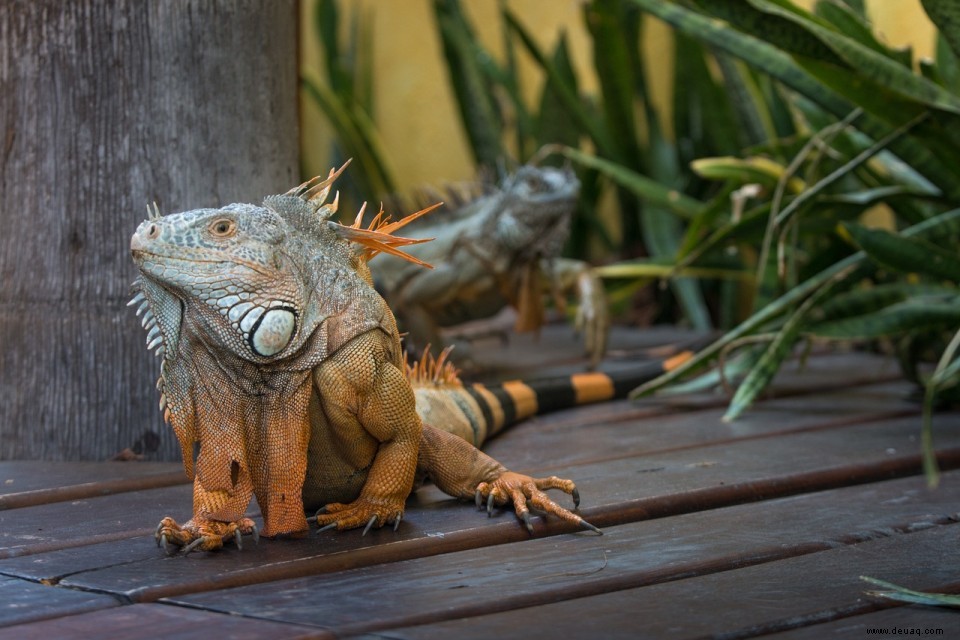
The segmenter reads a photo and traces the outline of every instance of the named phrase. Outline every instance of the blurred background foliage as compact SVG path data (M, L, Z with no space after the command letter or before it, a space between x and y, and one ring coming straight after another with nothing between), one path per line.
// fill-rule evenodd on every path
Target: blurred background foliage
M567 253L593 261L606 279L615 317L639 322L662 321L724 331L722 337L682 367L636 391L638 396L671 385L681 390L697 385L738 382L726 417L733 420L756 399L797 346L815 341L848 341L896 351L905 373L926 390L925 441L929 442L929 408L957 390L960 337L960 259L960 5L953 0L921 0L933 34L929 58L887 43L870 21L863 0L826 0L795 5L787 0L593 0L575 4L581 29L563 31L548 45L539 37L545 17L520 12L525 3L501 1L478 22L459 0L433 0L417 37L438 43L431 79L453 95L454 113L438 114L458 121L475 171L502 172L521 162L571 162L584 185ZM371 15L356 9L348 17L334 0L320 0L312 7L310 35L324 52L321 72L304 72L304 98L324 113L334 132L333 162L355 157L351 189L357 200L383 198L401 187L389 165L436 152L429 140L386 152L375 114L391 108L395 96L373 95L377 36L370 31ZM723 366L689 384L675 383L720 361ZM415 96L419 110L434 108L428 96ZM498 37L497 51L489 45L491 29Z

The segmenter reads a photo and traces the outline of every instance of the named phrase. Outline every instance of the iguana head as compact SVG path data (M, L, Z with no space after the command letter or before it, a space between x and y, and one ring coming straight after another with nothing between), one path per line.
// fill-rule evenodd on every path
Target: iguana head
M535 246L540 255L551 256L559 254L569 232L569 222L577 201L580 185L576 176L571 170L545 166L524 165L506 178L501 185L496 218L496 233L502 242L514 249Z
M131 238L131 252L141 274L141 288L152 313L159 319L159 330L165 346L179 336L179 318L174 317L188 306L198 306L210 329L210 336L237 354L251 359L270 358L280 353L292 343L304 314L303 293L296 266L283 245L290 227L278 213L268 208L244 204L234 204L218 209L201 209L145 220ZM168 316L176 325L162 321Z
M150 347L159 346L169 355L179 340L184 313L195 313L206 341L245 359L260 363L292 355L300 349L331 308L323 302L330 282L352 281L361 288L368 277L364 262L374 251L396 251L392 246L413 243L389 234L396 225L363 230L357 222L352 228L328 220L337 209L337 199L326 205L327 194L342 168L321 181L312 180L282 195L267 197L262 205L233 204L217 209L200 209L164 216L155 212L141 223L131 239L131 253L141 275L135 284L140 290L132 303L140 302Z

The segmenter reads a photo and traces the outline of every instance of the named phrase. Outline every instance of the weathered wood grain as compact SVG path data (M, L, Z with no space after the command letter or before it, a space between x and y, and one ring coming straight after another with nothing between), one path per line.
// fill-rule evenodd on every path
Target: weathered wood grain
M119 606L118 600L108 595L85 592L76 590L60 589L42 584L29 582L19 579L0 577L0 628L11 625L16 625L45 619ZM29 636L21 635L23 639Z
M947 525L791 558L639 587L567 601L413 627L382 630L382 638L413 640L440 638L478 639L512 635L518 629L530 630L524 637L551 637L561 629L564 637L618 639L655 638L751 638L778 631L790 630L890 606L865 597L865 585L857 577L866 574L924 589L936 588L959 589L960 585L951 557L960 539L960 525ZM900 608L903 621L911 619Z
M609 528L604 536L563 536L419 559L229 590L170 598L176 602L218 611L321 626L341 636L381 629L484 615L495 611L521 609L562 601L583 616L579 599L694 576L712 574L885 538L901 538L900 547L912 546L908 534L947 523L954 530L956 506L960 500L960 473L952 473L942 491L929 492L919 478L885 482Z
M913 606L900 606L858 615L847 616L820 624L814 624L781 632L762 635L765 640L815 640L841 638L863 638L873 635L895 637L930 637L951 638L960 635L960 619L955 609L915 605Z
M192 485L180 485L165 488L146 490L0 511L0 559L129 538L151 535L163 514L183 512L189 513L192 495Z
M0 459L102 460L136 444L155 459L176 460L180 454L171 431L162 425L154 385L160 367L143 347L144 334L126 303L135 270L129 256L129 239L152 201L164 212L257 199L289 188L298 182L297 49L296 3L291 0L135 1L130 0L5 1L0 17L0 303Z
M282 640L332 640L333 636L323 631L295 625L228 616L166 605L140 604L45 620L27 625L17 625L0 628L0 640L21 640L25 638L55 638L65 640L73 639L106 638L113 640L139 640L150 637L174 638L178 640L208 640L212 637L234 640L260 640L266 638Z
M0 510L81 499L118 493L135 491L189 483L181 463L79 462L48 463L32 461L9 461L0 463Z
M755 440L572 468L569 473L579 480L584 501L583 516L602 527L698 511L919 473L919 455L890 454L910 442L914 426L908 422L889 421L852 430L801 433L768 440ZM137 601L150 601L162 597L336 571L528 540L528 534L509 511L490 519L478 514L470 505L444 500L408 509L399 533L385 527L362 537L357 532L327 533L305 540L263 543L243 550L191 557L180 563L156 560L68 576L63 583L82 588L118 593ZM960 417L940 441L948 448L950 465L960 465ZM539 538L572 531L571 525L534 518L534 531Z

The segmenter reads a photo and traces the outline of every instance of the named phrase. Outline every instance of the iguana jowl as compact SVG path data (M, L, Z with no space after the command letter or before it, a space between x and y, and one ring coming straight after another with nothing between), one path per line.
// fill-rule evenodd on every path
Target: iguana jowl
M134 303L140 303L150 347L161 352L161 408L180 441L187 473L194 476L194 517L182 527L168 517L158 527L158 539L205 550L218 548L226 538L255 530L243 513L255 494L264 518L263 534L270 536L307 530L304 508L326 506L317 523L342 529L399 522L416 476L429 477L446 493L500 504L513 499L518 515L528 518L526 504L594 528L547 498L540 489L557 488L574 494L574 483L556 478L535 479L510 472L463 439L448 432L455 424L423 425L405 368L394 316L372 286L366 260L377 252L393 252L410 241L390 235L402 223L386 224L380 219L369 229L329 222L337 202L324 205L335 173L325 181L266 198L262 206L239 204L148 218L131 238L131 253L140 271ZM194 469L194 445L200 445Z
M428 271L397 256L387 256L370 263L374 281L409 336L407 340L420 350L429 344L436 346L443 344L439 329L492 316L509 304L518 311L516 330L537 330L543 322L543 293L550 293L562 309L567 293L575 293L579 303L576 324L584 335L586 348L595 366L605 351L609 323L603 286L585 262L561 257L581 185L571 170L525 165L506 177L499 186L410 226L404 233L413 238L434 238L431 242L408 247L407 252L435 267Z

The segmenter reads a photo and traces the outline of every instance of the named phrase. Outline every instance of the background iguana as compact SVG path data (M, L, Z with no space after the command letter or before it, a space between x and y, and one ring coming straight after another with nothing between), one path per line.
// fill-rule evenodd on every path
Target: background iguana
M201 209L161 217L155 210L131 238L131 252L140 271L134 299L148 332L147 343L161 355L161 408L181 443L186 471L194 478L193 519L181 526L168 517L158 526L158 541L207 550L219 548L225 539L255 532L254 523L243 515L255 494L264 519L263 535L271 536L307 530L304 510L325 506L317 524L341 529L399 523L416 480L429 478L449 495L500 505L512 500L517 514L529 524L529 507L552 514L592 530L596 528L549 499L542 490L558 488L577 497L573 481L553 477L536 479L509 471L474 447L501 427L557 399L593 401L613 396L614 383L597 372L538 391L519 382L493 390L462 386L444 363L413 366L408 378L393 314L371 285L366 261L377 252L393 252L415 241L390 235L405 222L387 224L380 216L368 229L329 222L337 203L324 204L336 173L325 181L266 198L263 205L235 204L218 209Z
M602 284L585 262L561 257L581 184L570 169L525 165L506 177L499 186L457 203L456 190L444 195L443 199L455 202L429 218L416 221L404 233L413 238L434 238L431 242L408 247L407 252L435 267L427 271L399 256L385 256L370 264L375 283L396 315L401 329L408 333L407 341L417 349L444 344L438 329L492 316L509 304L517 310L516 331L537 330L543 323L545 294L550 294L562 311L567 296L574 293L578 303L576 325L583 333L586 349L594 366L604 354L609 326L608 313Z

